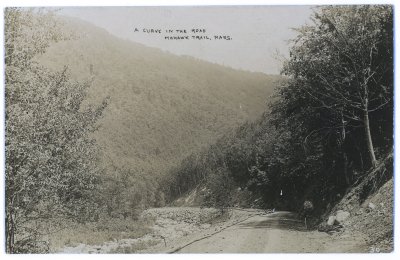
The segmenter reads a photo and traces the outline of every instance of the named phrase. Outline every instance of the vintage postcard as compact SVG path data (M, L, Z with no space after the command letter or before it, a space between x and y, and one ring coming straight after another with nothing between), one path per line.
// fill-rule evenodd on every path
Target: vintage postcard
M4 253L9 254L41 254L238 253L389 253L394 251L394 10L393 4L317 5L225 5L57 6L47 5L22 6L9 4L3 8L4 24L4 192Z

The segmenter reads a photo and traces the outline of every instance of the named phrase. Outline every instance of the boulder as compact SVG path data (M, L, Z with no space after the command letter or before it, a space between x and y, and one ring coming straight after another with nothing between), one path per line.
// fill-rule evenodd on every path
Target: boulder
M339 231L343 227L340 225L328 225L325 223L321 223L318 227L318 231L321 232L327 232L328 234L332 234L332 232Z
M374 204L370 202L368 205L369 208L373 210L376 208L375 204Z
M339 224L346 220L350 215L350 213L346 211L340 210L338 212L337 210L336 216L336 220Z
M330 226L331 226L335 223L336 217L334 216L330 216L327 221L327 225Z

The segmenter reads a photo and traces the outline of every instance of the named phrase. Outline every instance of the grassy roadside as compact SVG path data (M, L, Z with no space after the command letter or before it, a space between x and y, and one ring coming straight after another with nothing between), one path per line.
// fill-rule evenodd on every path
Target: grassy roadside
M108 241L114 241L124 239L133 239L141 237L152 232L151 228L154 224L154 219L150 218L138 220L114 218L110 218L108 219L102 219L97 222L92 222L83 224L72 222L65 225L67 227L55 233L48 235L45 237L49 242L51 252L56 252L64 247L73 247L80 244L91 245L101 245Z
M213 232L222 228L227 225L249 216L250 212L243 212L236 210L228 210L222 214L220 210L209 208L169 207L171 208L159 208L149 209L143 212L138 220L115 218L105 218L95 222L81 224L72 222L68 223L63 223L64 229L63 229L44 238L50 243L50 252L55 253L63 252L66 253L125 253L123 254L143 252L151 248L158 248L157 252L162 252L174 245L181 240L184 241L192 237L205 232Z

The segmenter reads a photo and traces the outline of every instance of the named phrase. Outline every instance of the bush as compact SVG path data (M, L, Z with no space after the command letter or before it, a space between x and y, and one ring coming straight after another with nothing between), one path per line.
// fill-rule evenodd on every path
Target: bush
M216 172L209 175L207 179L207 183L208 191L203 202L204 206L212 207L216 207L220 209L222 214L226 208L233 206L233 192L236 186L230 173L226 168L218 168Z

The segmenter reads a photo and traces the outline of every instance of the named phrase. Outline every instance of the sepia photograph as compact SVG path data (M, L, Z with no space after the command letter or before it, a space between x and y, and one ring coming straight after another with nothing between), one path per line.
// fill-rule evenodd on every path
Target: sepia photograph
M390 4L256 5L226 5L56 6L48 2L43 6L3 5L3 26L4 176L3 254L178 254L369 253L393 254L394 250L394 5Z

